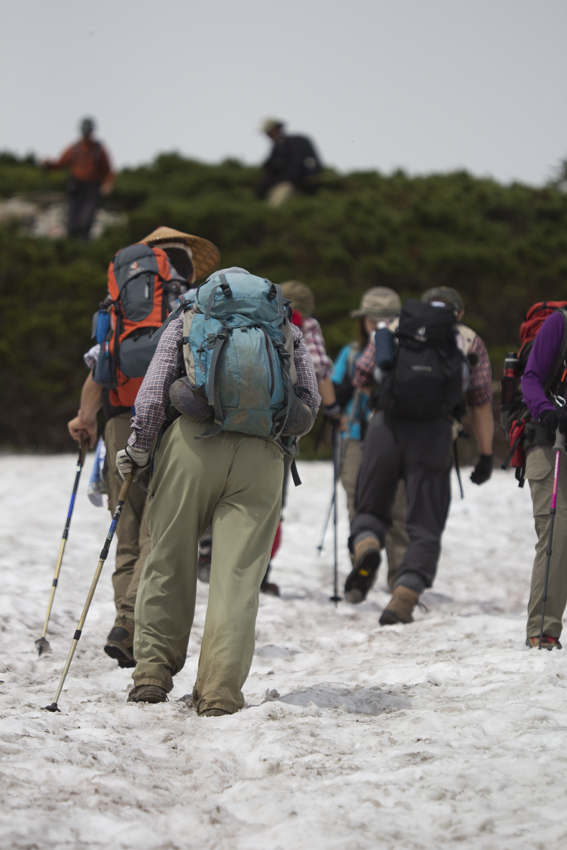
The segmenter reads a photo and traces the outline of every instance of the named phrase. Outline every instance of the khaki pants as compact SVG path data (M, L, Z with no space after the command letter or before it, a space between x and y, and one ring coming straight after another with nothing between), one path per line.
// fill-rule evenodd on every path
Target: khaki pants
M528 608L527 637L537 637L540 633L543 591L547 558L546 554L549 536L550 514L554 474L555 452L550 448L538 447L528 454L526 465L526 476L529 480L533 506L533 512L538 539L532 575L530 596ZM554 526L548 586L548 596L545 607L544 633L559 638L562 630L562 619L567 601L567 453L562 453L557 500L557 511Z
M153 684L172 690L172 677L183 668L194 614L197 578L198 541L211 523L213 540L209 598L196 682L193 696L199 713L213 707L233 713L245 705L241 690L252 663L260 585L266 569L280 516L283 475L282 453L273 441L226 431L210 438L195 440L211 423L195 423L182 415L167 431L158 452L150 491L147 518L153 547L143 571L136 606L136 624L134 650L137 666L133 676L136 685Z
M124 618L133 623L136 598L141 572L151 548L149 533L144 518L146 506L146 493L135 481L131 486L128 498L125 503L116 530L117 546L115 571L112 578L114 590L117 619ZM106 483L111 512L114 513L123 482L115 466L116 453L125 447L131 433L130 420L130 413L111 418L106 424L104 435L107 453L107 468Z
M404 481L400 481L397 490L392 517L392 524L386 536L385 545L388 561L388 586L393 590L398 569L409 543L409 539L406 529L406 494ZM341 474L341 482L346 490L349 519L351 523L356 512L355 507L355 496L358 474L362 459L363 447L361 441L349 439L346 449Z

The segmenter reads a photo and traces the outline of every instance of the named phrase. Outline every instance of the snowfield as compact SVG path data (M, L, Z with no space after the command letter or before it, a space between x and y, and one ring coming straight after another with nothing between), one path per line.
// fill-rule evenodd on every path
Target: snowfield
M360 607L332 603L332 533L320 558L315 553L331 491L332 465L323 462L299 464L304 486L290 491L283 542L272 576L282 588L282 599L261 596L255 660L245 690L248 706L236 716L197 718L190 701L205 614L207 587L200 584L196 618L187 662L166 705L126 704L131 675L102 653L105 637L114 622L111 583L113 555L105 568L56 715L41 710L51 703L111 518L105 509L94 508L85 497L90 461L83 474L49 634L52 653L38 658L34 642L40 635L75 471L75 456L0 456L1 507L0 838L1 850L81 850L87 848L159 850L344 850L470 848L477 850L550 850L567 847L567 822L562 801L567 791L567 673L565 652L540 652L525 648L525 612L535 537L528 489L518 490L512 474L497 472L491 482L479 488L465 478L465 501L459 499L456 485L436 586L422 597L430 611L418 611L414 625L382 628L377 619L389 596L379 586ZM348 571L346 509L341 493L340 558L342 580Z

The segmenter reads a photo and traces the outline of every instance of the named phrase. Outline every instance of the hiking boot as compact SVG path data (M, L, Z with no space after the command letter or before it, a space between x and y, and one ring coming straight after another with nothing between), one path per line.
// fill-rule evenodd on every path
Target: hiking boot
M259 590L263 593L277 597L281 596L279 586L275 583L268 581L265 576L262 582Z
M167 701L167 693L165 689L159 686L146 684L148 685L144 685L136 686L130 691L127 702L160 703Z
M215 708L209 708L201 712L199 716L206 717L212 717L229 715L231 713L223 709Z
M380 625L406 624L413 621L413 611L418 601L419 597L418 593L404 586L400 585L395 588L392 598L379 619Z
M542 637L542 649L547 649L549 652L553 649L561 649L562 645L557 637L544 634ZM526 640L526 645L530 648L539 648L539 636L535 637L528 637Z
M363 601L374 582L380 563L380 545L378 539L372 535L360 541L354 548L355 565L345 582L345 599L352 604L358 604Z
M132 668L136 666L136 662L132 652L134 636L134 623L123 617L118 619L108 636L104 650L108 656L118 661L119 668Z

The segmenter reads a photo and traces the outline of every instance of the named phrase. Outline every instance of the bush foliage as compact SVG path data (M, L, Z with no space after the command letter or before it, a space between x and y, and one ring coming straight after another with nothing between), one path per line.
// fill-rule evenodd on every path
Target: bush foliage
M327 172L317 195L297 197L278 210L270 209L253 194L261 172L231 159L211 166L170 153L159 156L152 164L120 172L109 206L128 212L128 224L105 232L96 242L86 245L64 239L52 241L19 234L15 225L0 227L0 386L3 402L0 417L0 442L17 448L69 449L65 423L75 412L86 370L81 357L90 344L90 319L105 291L107 265L117 249L139 240L162 223L206 237L220 246L223 266L237 265L278 282L296 278L310 284L331 355L353 337L354 327L348 315L368 287L383 285L397 289L403 298L418 295L433 285L449 285L461 291L467 307L466 320L485 339L497 375L505 351L517 348L519 326L527 309L535 300L567 298L567 196L555 187L531 188L520 184L504 185L461 172L409 178L402 170L387 176L372 171L343 175ZM43 172L31 157L24 159L0 154L0 196L62 189L65 176Z

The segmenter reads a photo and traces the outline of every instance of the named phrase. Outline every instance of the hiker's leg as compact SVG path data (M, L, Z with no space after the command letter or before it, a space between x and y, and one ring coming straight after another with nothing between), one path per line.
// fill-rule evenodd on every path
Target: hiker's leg
M386 535L385 545L388 561L388 585L391 591L394 588L400 565L410 542L406 527L406 510L407 504L405 483L402 479L398 485L392 513L392 524Z
M538 447L528 454L526 465L526 476L529 480L533 506L533 512L537 536L536 551L532 574L530 595L528 607L527 637L538 637L540 633L543 595L550 525L550 514L554 475L555 453L551 448ZM562 619L567 601L567 456L563 454L561 460L557 501L557 511L554 524L547 597L545 608L544 634L559 638L562 630Z
M211 707L233 713L244 706L242 688L248 674L254 653L255 626L260 586L265 573L280 516L283 475L283 455L275 444L255 437L227 433L222 435L228 445L233 447L233 457L223 493L214 511L212 521L213 543L209 600L194 695L199 714Z
M413 422L406 420L400 423L397 431L404 454L404 473L407 495L407 530L410 542L399 568L396 584L406 587L418 593L431 586L435 577L441 546L441 538L450 505L450 483L452 435L450 423L442 420L431 422Z
M385 421L384 414L379 412L370 420L364 443L362 461L357 482L355 502L356 512L350 528L349 546L352 552L357 538L367 531L377 537L383 547L387 531L392 523L392 513L399 480L401 475L401 453L395 430Z
M138 578L150 548L149 534L143 526L143 518L146 507L146 492L135 482L131 487L128 498L124 505L116 531L117 542L115 571L112 577L117 618L125 617L132 622L135 597L135 589L133 599L131 585L136 572ZM107 464L106 483L111 513L115 510L123 482L115 466L116 453L125 447L131 432L129 412L110 418L105 426L104 437L107 454Z
M349 439L344 456L340 479L343 486L346 492L349 522L353 521L356 512L355 507L355 496L357 479L362 459L363 452L362 441L354 439Z
M229 467L219 438L200 441L193 438L207 428L182 416L166 432L156 456L155 467L148 498L149 504L146 518L153 547L143 568L136 600L134 655L138 664L133 675L136 685L155 684L169 691L173 687L172 678L183 667L193 620L196 594L198 541L210 523L214 507L223 490Z

